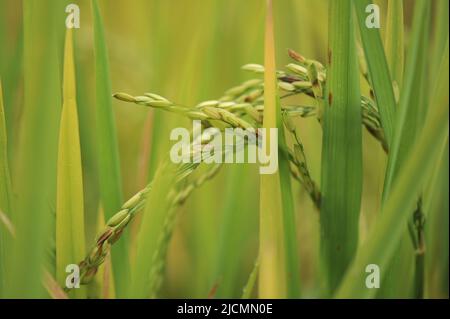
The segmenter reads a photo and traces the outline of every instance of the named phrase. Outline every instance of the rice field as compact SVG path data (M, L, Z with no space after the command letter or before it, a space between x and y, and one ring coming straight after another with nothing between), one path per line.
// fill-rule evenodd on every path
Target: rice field
M448 167L449 69L448 0L424 0L169 0L0 0L0 298L106 299L123 298L384 298L449 298L449 244ZM242 142L241 148L226 143L230 131Z

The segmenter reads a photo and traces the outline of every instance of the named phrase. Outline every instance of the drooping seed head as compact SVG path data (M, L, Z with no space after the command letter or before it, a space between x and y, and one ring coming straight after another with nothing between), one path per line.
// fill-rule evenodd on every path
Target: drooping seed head
M195 107L197 108L201 108L208 107L212 106L213 107L217 106L220 102L216 100L208 100L210 101L205 101L200 103Z
M243 70L254 72L257 73L264 73L265 69L264 66L257 64L247 64L243 66L242 67Z
M169 100L164 97L157 94L151 93L144 93L144 95L149 97L155 100L170 102Z
M307 76L307 69L304 67L297 64L291 63L286 66L286 68L287 68L291 71L295 73L300 75Z
M285 82L278 82L278 84L279 88L284 89L282 90L288 91L290 92L295 91L295 86L289 83Z
M106 224L111 227L114 227L120 224L128 215L129 218L129 210L127 209L123 209L110 218Z
M119 92L114 94L113 93L113 97L119 100L127 102L135 102L135 98L132 96L126 93Z

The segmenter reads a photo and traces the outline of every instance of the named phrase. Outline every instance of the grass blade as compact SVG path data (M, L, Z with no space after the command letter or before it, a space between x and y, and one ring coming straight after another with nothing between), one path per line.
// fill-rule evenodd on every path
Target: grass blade
M384 43L386 53L387 63L388 63L392 81L398 88L400 90L402 86L404 63L404 33L403 4L403 0L392 0L388 2L386 27Z
M138 235L136 243L137 248L135 261L132 269L131 286L129 293L129 298L146 298L153 297L155 287L158 287L159 274L151 271L160 265L154 265L157 254L163 244L161 241L164 237L164 229L166 221L168 217L170 204L167 195L173 187L175 175L174 166L171 162L164 163L156 170L154 179L151 184L159 186L157 188L153 188L149 195L144 209L144 213Z
M283 239L283 215L281 198L280 179L279 172L275 172L277 173L260 176L260 248L259 287L259 298L282 298L286 296L286 286L285 261ZM264 82L264 117L263 126L266 130L266 145L270 145L269 141L272 128L278 128L277 109L277 97L275 71L275 59L272 8L272 1L267 1L265 41L265 56L264 63L265 67Z
M400 167L400 171L394 183L392 190L383 207L378 222L373 228L364 244L360 249L352 265L346 275L336 295L337 298L371 298L375 293L375 289L367 289L364 284L366 274L364 270L366 265L375 263L383 270L395 250L398 242L425 183L430 175L448 138L449 95L448 91L449 79L449 67L448 44L440 69L438 85L433 91L430 110L420 137L413 147L410 154L415 154L406 158L404 165Z
M50 232L55 198L57 147L61 100L60 85L58 58L58 46L59 42L57 22L59 1L35 1L23 2L24 24L24 104L21 116L21 127L17 157L18 161L14 176L18 197L17 203L12 221L16 229L16 238L12 255L12 270L9 274L8 297L34 298L45 296L45 291L41 281L43 267L46 256L48 244L51 239Z
M112 93L110 81L108 57L101 16L97 0L92 1L94 24L94 38L95 60L96 86L96 116L97 134L98 142L97 147L101 199L105 215L106 221L121 207L122 201L122 189L116 129L112 105ZM112 252L112 260L116 292L119 297L124 295L129 276L129 263L127 245L127 236L117 243Z
M421 125L425 110L423 109L424 95L426 93L421 91L424 84L426 49L424 44L428 30L430 3L427 1L419 1L416 6L411 39L409 48L409 52L405 74L404 86L400 95L399 112L396 122L396 130L389 157L383 197L385 198L389 193L392 182L408 154L417 135L420 131Z
M12 195L11 180L8 162L8 149L5 116L3 104L2 85L0 79L0 211L4 213L9 220L12 213ZM6 267L8 252L8 248L10 236L4 223L0 223L0 278L7 278ZM3 279L0 283L0 296L3 296L4 284Z
M64 60L63 93L63 105L60 124L60 131L58 155L57 180L56 221L56 278L60 285L64 287L67 274L66 271L66 266L70 264L75 264L84 257L85 252L84 231L84 208L83 191L82 170L76 97L75 75L73 53L73 41L72 30L69 28L66 34ZM73 297L82 298L86 296L84 288L74 289Z
M259 265L259 258L258 256L253 268L250 274L247 282L243 290L241 299L250 299L252 294L253 289L258 275Z
M426 1L421 1L416 4L413 26L411 45L409 49L410 54L408 57L404 86L400 96L399 110L392 150L388 160L388 166L383 197L384 202L388 196L392 182L397 176L400 169L409 155L412 147L420 133L426 113L427 95L428 89L425 81L426 71L427 52L426 45L428 38L430 6L427 6ZM385 298L394 297L406 297L410 295L408 284L409 279L402 283L399 283L398 275L403 274L403 278L409 278L408 273L413 270L413 252L410 245L411 240L408 235L405 224L405 231L398 245L397 251L394 255L389 265L384 271L385 277L378 295ZM414 209L410 212L413 216Z
M380 34L379 29L375 28L367 28L366 23L367 14L364 9L373 2L370 0L358 0L353 2L355 6L362 42L369 71L371 81L380 115L382 126L384 130L387 146L391 147L394 129L395 111L396 105L394 92L387 62Z
M432 59L433 63L432 68L432 74L436 74L438 72L437 68L439 67L441 61L442 55L444 51L449 32L449 1L445 0L436 0L435 15L438 16L433 19L435 27L434 28L433 46Z
M354 37L351 0L338 0L330 2L329 13L329 68L326 99L323 123L322 170L322 194L323 198L321 210L321 247L325 270L327 274L329 288L332 292L338 285L348 265L354 256L358 241L358 225L361 200L362 178L362 151L361 112L359 104L360 95L359 90L359 77Z

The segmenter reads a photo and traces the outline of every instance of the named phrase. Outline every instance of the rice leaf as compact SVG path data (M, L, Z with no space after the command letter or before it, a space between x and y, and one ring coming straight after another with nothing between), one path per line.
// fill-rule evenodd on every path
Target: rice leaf
M388 160L388 165L385 180L385 185L383 193L384 199L389 193L391 185L396 174L399 170L408 154L417 136L420 132L421 127L426 114L425 104L426 106L425 93L423 89L426 64L426 43L429 26L430 3L427 1L418 1L414 11L413 29L412 29L410 45L408 49L409 54L407 60L403 88L400 95L399 110L396 121L395 132L394 138Z
M17 199L12 222L17 230L12 255L12 262L7 297L35 298L46 296L41 278L48 245L52 240L50 231L55 200L57 150L61 100L60 85L60 71L58 62L59 43L57 20L60 2L51 0L43 1L30 0L23 3L24 40L24 103L21 116L21 125L16 168L14 176L14 185L17 192Z
M239 297L242 292L242 285L239 285L238 280L243 257L245 256L246 250L242 244L248 241L253 236L253 232L257 226L257 220L258 216L255 213L258 203L249 198L249 194L253 191L258 177L253 172L249 166L240 164L227 167L225 181L226 187L223 193L223 208L221 213L219 241L215 263L214 276L210 286L217 285L215 296L217 298L232 298ZM242 215L242 211L250 212ZM218 183L223 183L219 179Z
M358 68L353 26L353 19L351 1L347 0L330 1L329 8L329 65L327 89L323 122L322 171L321 242L321 250L328 283L328 289L332 292L338 285L347 267L355 254L358 243L358 226L362 187L362 145L360 97Z
M64 287L67 275L66 270L66 266L70 264L74 264L83 259L85 253L84 226L84 208L83 191L82 170L80 146L78 116L77 112L76 95L75 76L73 52L73 42L72 29L67 29L64 56L63 95L63 104L60 125L59 147L58 151L57 184L56 217L56 278L60 285ZM86 296L84 288L72 289L74 298L83 298Z
M425 298L440 298L446 296L448 292L448 271L449 249L449 231L448 227L449 223L449 196L449 146L448 139L444 150L440 167L436 171L436 176L433 183L433 187L429 188L428 195L423 198L429 202L424 204L424 210L427 215L426 218L427 227L425 235L426 247L426 273L425 277L426 287Z
M383 193L383 202L389 195L389 189L394 178L396 178L401 166L403 166L406 159L422 128L423 120L426 116L427 94L428 90L426 81L427 55L426 43L428 43L429 17L430 6L426 6L426 2L421 1L416 5L415 12L415 18L413 23L412 40L409 49L410 54L408 57L405 78L404 87L400 95L399 110L394 139L392 153L388 159L388 166L384 192ZM411 240L406 230L407 224L403 228L405 230L396 252L393 257L389 265L384 271L384 280L382 283L382 287L379 292L379 296L385 298L398 297L409 297L408 275L413 267L413 250L409 249ZM398 277L401 273L406 279L404 283L399 282ZM414 209L410 212L412 217Z
M365 10L367 6L371 4L372 0L359 0L354 2L362 42L369 71L370 78L380 115L381 123L384 130L386 141L388 148L391 146L393 135L396 105L392 82L379 30L378 28L368 28L366 25L367 14Z
M376 264L380 267L382 276L383 270L394 253L405 226L416 204L417 199L437 162L443 148L448 140L449 124L448 120L449 112L449 95L448 91L449 79L449 66L448 45L440 67L439 80L437 85L433 91L430 111L421 134L410 153L415 155L407 157L404 163L399 169L398 177L394 181L390 194L382 208L379 219L371 231L366 241L360 249L336 294L336 298L370 298L376 293L376 289L367 289L364 284L367 274L364 270L368 264Z
M393 84L397 86L398 90L401 90L403 77L404 61L404 29L403 6L403 0L392 0L388 2L386 24L386 28L384 42L386 56Z
M165 243L164 228L168 218L170 202L168 196L174 184L175 173L174 166L168 159L167 162L162 164L156 171L152 184L157 186L150 193L146 202L143 216L136 242L137 249L136 254L136 258L133 264L129 295L130 298L145 298L154 297L155 289L158 285L158 281L161 280L159 272L152 271L160 266L155 263L164 261L157 258L158 254Z
M445 47L446 43L449 33L449 1L445 0L437 0L436 3L435 10L433 18L434 22L433 50L432 51L432 63L431 74L435 74L438 72L437 68L439 67Z
M0 79L0 212L4 212L6 218L12 214L12 195L11 180L8 162L8 149L5 116L3 104L2 85ZM0 222L0 278L7 278L6 268L7 266L8 245L11 238L5 223ZM4 285L4 281L0 280L0 296L3 296Z
M241 299L250 299L255 285L258 274L259 266L259 258L258 256L253 268L250 274L247 282L243 290Z
M112 106L112 94L109 71L108 55L100 11L97 0L92 1L94 24L94 37L96 88L96 105L97 147L100 189L102 205L104 209L105 219L109 219L121 207L122 201L122 189L116 128ZM124 296L129 276L129 264L127 244L127 236L124 236L115 246L112 252L112 259L116 291L119 297Z
M261 174L260 179L260 244L259 289L259 298L281 298L286 297L286 285L285 258L283 230L283 208L282 203L279 172L272 174ZM279 119L277 119L277 97L275 71L275 61L272 8L272 2L268 0L266 10L265 52L264 65L265 69L264 78L264 115L263 128L266 129L266 145L270 145L270 129L277 128Z

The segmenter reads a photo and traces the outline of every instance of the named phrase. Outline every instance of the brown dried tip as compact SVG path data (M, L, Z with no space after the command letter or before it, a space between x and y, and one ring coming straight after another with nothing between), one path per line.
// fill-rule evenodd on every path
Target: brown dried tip
M305 58L295 51L291 49L288 49L288 53L290 57L296 61L300 62L304 62L305 60Z
M100 245L112 235L113 231L111 228L109 228L101 234L98 238L97 241L97 245Z

